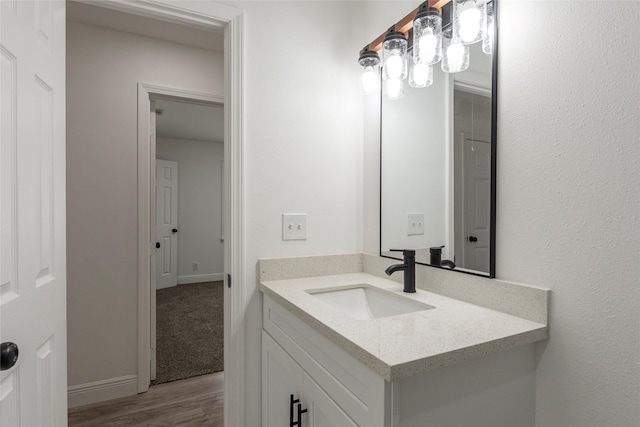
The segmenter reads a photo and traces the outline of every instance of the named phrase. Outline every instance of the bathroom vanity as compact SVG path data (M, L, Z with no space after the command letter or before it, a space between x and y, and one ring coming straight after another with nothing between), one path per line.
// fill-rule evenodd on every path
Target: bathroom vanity
M535 395L535 356L533 343L549 337L545 318L549 291L514 284L513 295L516 300L520 290L545 312L523 318L425 290L422 281L424 272L418 274L416 294L403 293L401 283L363 272L362 261L350 267L337 263L338 274L319 274L320 270L308 272L309 258L292 259L281 280L271 280L278 275L268 273L270 260L261 260L261 290L264 295L262 344L262 426L509 426L533 426ZM451 273L465 281L465 275Z

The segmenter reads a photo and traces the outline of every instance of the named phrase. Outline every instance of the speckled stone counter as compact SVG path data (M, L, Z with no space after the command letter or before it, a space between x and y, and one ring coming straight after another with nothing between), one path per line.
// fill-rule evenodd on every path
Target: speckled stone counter
M361 272L334 275L268 280L263 275L260 289L299 318L388 381L394 381L435 370L440 368L548 338L548 326L543 324L420 289L414 294L402 293L402 285L394 281ZM429 310L370 320L358 320L317 299L308 292L322 289L346 287L360 284L366 284L436 307Z

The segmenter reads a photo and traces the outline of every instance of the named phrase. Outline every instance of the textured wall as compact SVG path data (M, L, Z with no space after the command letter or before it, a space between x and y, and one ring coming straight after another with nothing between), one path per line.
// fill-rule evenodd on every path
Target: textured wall
M537 426L640 426L639 396L640 360L640 288L638 280L640 273L640 136L640 40L635 32L640 26L640 3L575 1L540 2L502 1L501 18L499 83L497 277L552 288L551 319L551 339L538 347L537 398Z
M266 1L239 4L245 11L245 71L245 231L245 260L244 293L249 299L245 320L246 336L246 426L260 425L262 297L257 287L257 258L305 255L317 255L360 252L362 247L362 98L359 93L357 53L362 46L360 27L349 25L359 20L360 3L327 1L281 2ZM308 213L306 241L281 241L281 215L284 211Z
M629 1L538 1L501 0L498 122L497 278L551 288L551 340L538 345L536 415L536 424L541 427L592 426L640 426L639 394L640 362L640 262L640 40L635 32L640 25L640 3ZM378 179L377 135L370 119L376 117L376 101L365 101L365 190L364 195L365 251L378 251L377 197ZM389 2L368 2L366 11L370 22L389 21Z

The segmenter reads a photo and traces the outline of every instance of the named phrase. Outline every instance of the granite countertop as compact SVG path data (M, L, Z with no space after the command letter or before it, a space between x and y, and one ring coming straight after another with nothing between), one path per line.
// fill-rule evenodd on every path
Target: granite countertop
M293 313L299 318L388 381L394 381L508 349L548 338L548 326L542 324L419 289L415 294L402 293L402 284L365 273L351 273L336 275L280 280L262 281L260 290ZM308 292L321 289L347 287L360 284L366 284L435 307L427 310L370 320L359 320L319 300Z

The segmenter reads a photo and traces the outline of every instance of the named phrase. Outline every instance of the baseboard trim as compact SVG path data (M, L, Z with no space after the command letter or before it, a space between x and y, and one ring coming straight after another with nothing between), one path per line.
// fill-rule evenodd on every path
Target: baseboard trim
M83 384L68 386L68 404L69 408L85 405L137 394L137 382L138 380L136 375L127 375Z
M188 276L179 276L177 279L177 285L188 284L206 282L216 281L220 281L224 280L224 273L215 273L213 274L190 275Z

